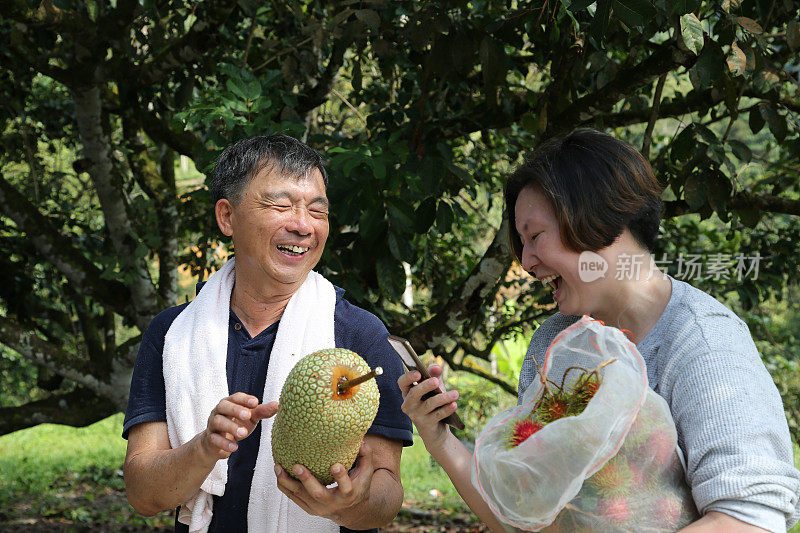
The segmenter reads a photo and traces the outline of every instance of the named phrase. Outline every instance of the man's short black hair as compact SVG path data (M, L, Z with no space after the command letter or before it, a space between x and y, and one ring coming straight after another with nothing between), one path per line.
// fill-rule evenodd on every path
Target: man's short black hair
M265 136L256 136L241 140L228 147L222 152L211 173L211 191L213 206L223 197L235 205L240 201L243 193L252 178L266 168L276 171L283 175L298 177L306 176L316 168L320 171L326 188L328 183L328 177L321 157L315 150L298 140L284 134L276 134Z

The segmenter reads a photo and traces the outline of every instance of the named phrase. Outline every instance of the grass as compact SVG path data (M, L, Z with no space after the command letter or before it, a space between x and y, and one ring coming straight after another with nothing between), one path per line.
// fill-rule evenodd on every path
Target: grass
M121 472L126 443L120 436L123 415L118 414L85 428L75 428L46 424L0 437L0 525L41 519L79 523L110 523L159 527L169 526L172 522L172 512L166 512L151 518L139 517L127 504L122 496L124 489ZM469 512L441 467L430 458L421 440L415 435L414 446L404 449L401 468L406 506L439 511L444 516ZM800 466L800 447L795 445L795 464ZM791 529L789 533L800 533L799 525Z

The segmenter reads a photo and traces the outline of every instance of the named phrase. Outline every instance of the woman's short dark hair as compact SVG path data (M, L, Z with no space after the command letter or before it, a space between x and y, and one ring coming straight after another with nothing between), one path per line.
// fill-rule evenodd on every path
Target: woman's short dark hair
M591 129L578 129L567 135L549 140L536 149L508 179L504 191L511 248L518 260L521 256L522 242L516 228L515 209L517 198L523 189L530 186L539 187L552 205L559 224L561 239L565 246L577 252L598 250L610 245L627 227L640 245L652 251L658 232L662 210L661 189L647 160L632 146L607 134Z
M210 187L213 207L222 198L228 199L234 205L238 204L245 189L254 176L266 168L271 167L282 174L299 177L306 175L316 168L320 171L326 188L328 179L321 156L314 150L302 142L283 134L275 134L266 136L256 136L241 140L226 148L221 154L212 170Z

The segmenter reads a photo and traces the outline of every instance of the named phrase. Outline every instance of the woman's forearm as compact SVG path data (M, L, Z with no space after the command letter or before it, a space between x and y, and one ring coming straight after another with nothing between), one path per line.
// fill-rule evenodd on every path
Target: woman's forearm
M448 475L457 491L473 512L494 532L505 532L504 528L494 515L486 502L472 483L470 465L473 456L456 437L448 433L449 435L441 446L436 449L428 449L429 452L442 467Z

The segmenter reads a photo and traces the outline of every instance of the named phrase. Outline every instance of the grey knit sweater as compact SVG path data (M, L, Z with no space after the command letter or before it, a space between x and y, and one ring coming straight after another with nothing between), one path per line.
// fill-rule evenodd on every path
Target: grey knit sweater
M649 385L667 401L676 425L679 445L688 463L686 476L696 504L701 513L715 510L773 532L784 532L800 518L800 472L794 467L791 440L780 396L758 353L746 324L731 311L709 295L683 282L671 278L672 296L664 312L652 330L637 346L646 363ZM541 365L547 348L558 333L580 318L558 313L544 322L535 332L521 370L519 386L520 397L537 374L531 356Z

